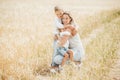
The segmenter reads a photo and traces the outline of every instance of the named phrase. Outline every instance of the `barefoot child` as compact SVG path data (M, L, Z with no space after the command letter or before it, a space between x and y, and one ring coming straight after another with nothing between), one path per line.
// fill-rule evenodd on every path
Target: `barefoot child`
M56 44L57 46L57 41L59 34L59 29L65 28L64 27L61 23L62 13L63 15L63 10L60 8L56 6L55 8L54 6L54 11L56 15L55 22L55 27L54 36L54 40L53 49L54 49L52 58L51 69L52 67L51 72L55 73L53 72L57 72L54 70L58 68L58 64L57 66L54 62L54 57L55 57L57 53Z

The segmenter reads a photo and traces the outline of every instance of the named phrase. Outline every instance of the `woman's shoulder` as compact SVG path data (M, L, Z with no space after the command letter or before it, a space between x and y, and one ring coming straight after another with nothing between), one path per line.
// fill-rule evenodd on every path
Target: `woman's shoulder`
M71 25L77 29L79 28L78 24L75 22L74 21Z

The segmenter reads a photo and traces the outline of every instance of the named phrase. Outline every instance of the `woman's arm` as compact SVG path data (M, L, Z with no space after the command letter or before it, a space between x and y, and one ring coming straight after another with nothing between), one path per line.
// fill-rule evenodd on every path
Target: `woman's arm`
M75 36L77 33L77 29L75 28L73 29L71 34L73 35L71 36Z
M77 34L77 29L74 27L70 25L68 26L66 26L65 29L71 32L72 37L73 36Z

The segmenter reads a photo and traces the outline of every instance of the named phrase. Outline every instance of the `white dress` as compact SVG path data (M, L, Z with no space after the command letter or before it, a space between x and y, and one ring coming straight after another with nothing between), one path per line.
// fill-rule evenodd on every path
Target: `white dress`
M75 61L82 61L80 60L84 59L85 53L81 40L78 33L76 35L69 39L69 48L73 51L74 55L75 56L73 56Z

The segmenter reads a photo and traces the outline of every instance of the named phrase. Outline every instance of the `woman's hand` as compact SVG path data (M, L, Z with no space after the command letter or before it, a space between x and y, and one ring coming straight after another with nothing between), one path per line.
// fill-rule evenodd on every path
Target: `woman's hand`
M58 40L58 35L54 35L54 40Z
M77 34L77 30L75 28L73 29L71 34L73 35L71 36L75 36Z

